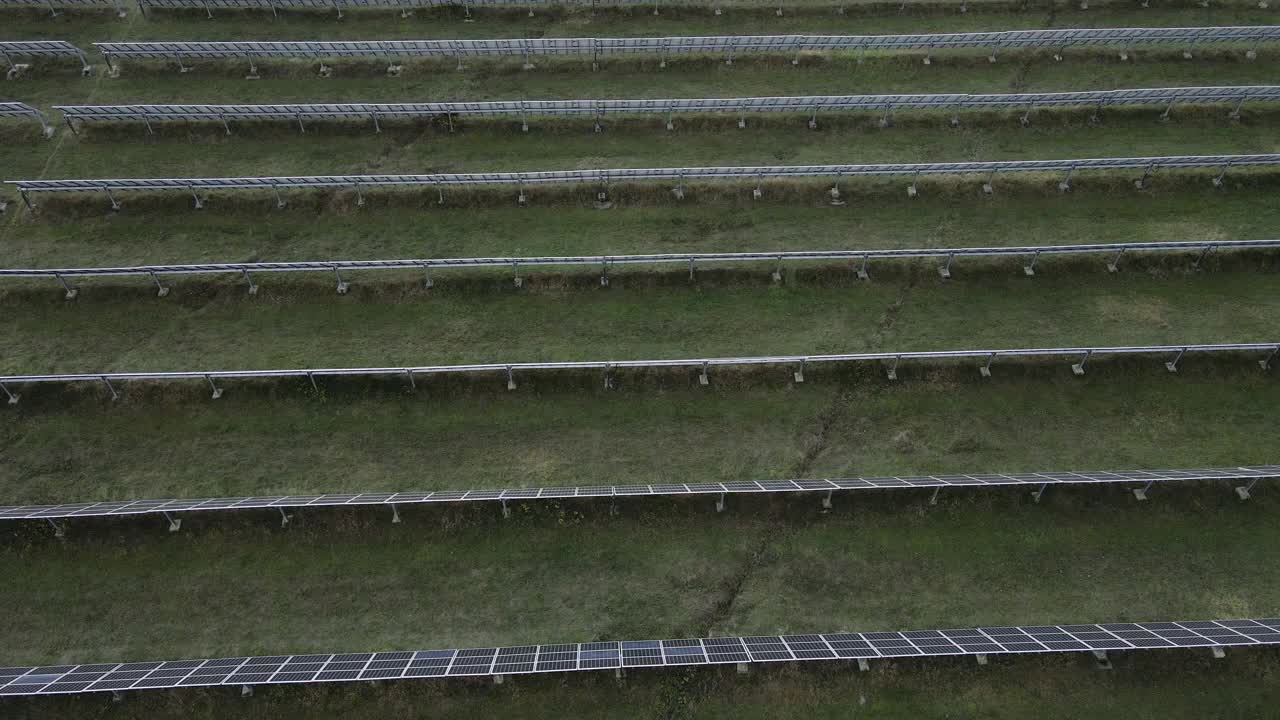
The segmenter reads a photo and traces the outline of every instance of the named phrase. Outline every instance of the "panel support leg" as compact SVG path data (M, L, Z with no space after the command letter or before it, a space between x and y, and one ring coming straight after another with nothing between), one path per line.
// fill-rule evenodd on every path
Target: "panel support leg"
M1032 492L1031 494L1034 500L1034 502L1039 503L1042 498L1044 493L1048 486L1048 482L1043 484L1041 484L1038 490Z
M1125 252L1126 248L1122 247L1111 260L1107 264L1108 271L1114 273L1119 271L1118 263Z
M522 287L523 283L523 279L520 274L518 262L513 262L512 264L514 276L513 281L515 287L518 288Z
M241 697L249 697L253 696L254 691L252 686L248 685L241 685Z
M980 375L985 378L991 377L991 367L997 354L993 352L989 354L987 361L983 366L979 368Z
M508 504L506 499L501 499L500 502L501 504L502 514L504 518L510 518L511 514L511 511Z
M1029 276L1035 276L1035 266L1041 251L1037 251L1033 256L1031 260L1028 264L1023 266L1024 275Z
M397 524L401 523L401 519L400 515L398 511L398 505L392 502L390 505L392 512L392 523Z
M720 493L715 505L716 512L723 512L726 506L725 501L725 493Z
M955 257L955 253L949 253L945 266L938 268L938 272L941 278L945 280L951 278L951 267Z
M107 196L110 202L111 208L114 212L120 210L122 206L120 202L118 202L111 191L108 187L103 187L103 190Z
M1058 183L1058 188L1060 192L1068 192L1072 189L1071 178L1074 171L1074 166L1067 171L1067 172L1063 180Z
M507 389L510 391L515 390L517 387L516 381L514 379L513 369L511 367L507 367Z
M1247 485L1234 487L1235 492L1241 500L1248 500L1251 496L1251 492L1257 481L1255 477Z
M1228 116L1229 120L1238 121L1241 119L1241 111L1245 98L1242 97L1235 106Z
M975 660L979 666L984 666L988 664L988 658L986 654L975 654Z
M1225 178L1230 165L1229 163L1225 165L1220 173L1212 179L1213 186L1217 188L1222 188L1225 184Z
M229 123L226 118L225 115L220 113L219 117L222 122L224 126L224 131L225 135L229 136L232 134L229 125Z
M1186 352L1186 348L1182 348L1178 353L1173 360L1165 363L1165 366L1168 371L1172 373L1176 373L1178 364Z
M803 383L805 378L804 377L804 370L806 365L806 361L802 360L798 368L793 374L793 378L796 383Z
M928 503L932 506L937 504L940 493L942 486L936 486Z
M1266 358L1258 361L1259 366L1265 371L1270 369L1272 363L1280 353L1280 346L1277 346Z
M868 660L864 658L857 658L857 664L860 672L866 672L870 670L870 665Z
M1110 670L1114 668L1108 656L1107 651L1103 650L1094 650L1093 654L1095 658L1095 663L1098 670Z
M223 389L218 387L211 376L206 375L205 378L210 386L212 393L211 398L215 400L220 398L223 394Z
M150 272L150 276L157 288L157 297L163 298L169 294L170 289L162 284L156 272Z
M1214 646L1210 648L1212 657L1216 659L1224 659L1226 656L1225 648L1221 646Z
M109 378L103 375L101 378L112 396L112 400L115 401L119 399L119 394L111 383Z
M894 358L893 362L887 372L887 378L890 380L897 380L897 369L901 359L900 355Z
M279 209L285 208L287 204L281 195L277 186L273 185L272 188L276 201L277 207Z
M174 517L168 511L161 511L168 523L168 531L172 533L180 530L182 520Z
M68 282L61 274L55 274L55 278L60 282L65 292L65 300L74 300L78 295L78 288L71 285Z
M281 517L281 526L282 528L287 526L291 519L290 515L286 513L285 509L281 507L282 508L277 508Z
M371 112L370 115L374 125L375 134L379 134L382 132L378 118L377 112Z
M828 510L832 509L833 505L833 490L829 490L826 494L822 499L822 507L824 510Z
M7 397L8 404L13 405L19 404L20 395L9 390L9 389L4 383L0 382L0 391L3 391Z
M252 278L247 270L242 269L242 274L244 279L248 286L248 294L252 296L258 294L258 285L254 283Z
M143 121L148 135L154 135L155 133L153 127L150 122L148 115L144 112L142 116Z
M66 532L65 528L65 524L60 524L56 521L50 518L46 518L49 523L53 528L55 537L61 538L65 536Z
M204 205L204 201L198 193L193 185L189 185L188 187L193 196L194 204L194 209L203 209Z
M20 195L26 206L29 211L33 211L37 208L32 202L27 191L23 189L19 190Z
M703 386L709 386L708 363L704 362L701 367L701 371L698 377L699 384Z
M1216 246L1212 245L1207 245L1201 252L1191 266L1195 270L1201 269L1201 265L1208 255L1216 249Z
M1086 365L1092 354L1093 350L1088 350L1079 362L1071 366L1073 374L1080 376L1085 375Z
M856 272L857 278L861 280L869 280L868 265L869 259L869 255L864 254L862 258L862 263L860 267Z
M1144 501L1148 499L1147 494L1154 484L1154 479L1146 483L1143 488L1138 488L1133 490L1133 493L1137 500Z

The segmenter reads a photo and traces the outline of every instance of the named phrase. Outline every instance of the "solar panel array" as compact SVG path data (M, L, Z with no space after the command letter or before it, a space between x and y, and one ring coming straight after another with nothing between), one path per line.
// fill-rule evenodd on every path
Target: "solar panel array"
M1245 44L1280 41L1280 25L1229 27L1065 29L906 35L807 35L511 39L465 40L178 42L103 42L94 44L110 62L116 58L141 59L326 58L351 57L402 58L488 56L593 56L640 54L651 55L725 53L767 53L973 49L1011 49L1116 46L1128 47L1175 44Z
M959 257L1022 257L1034 260L1041 255L1071 255L1200 252L1197 261L1212 252L1280 247L1280 239L1233 241L1187 241L992 247L763 252L735 253L676 253L640 255L458 258L231 263L212 263L181 265L153 265L125 267L0 269L0 279L35 278L54 278L63 282L78 277L151 277L179 275L285 273L340 273L344 271L385 270L424 270L479 268L511 268L517 272L524 267L587 266L601 268L603 273L616 266L678 264L676 265L805 262L843 260L862 261L861 274L866 274L869 260L932 258L947 259L949 263Z
M1280 645L1280 619L1234 619L1193 621L998 627L890 632L845 632L795 635L594 642L461 649L224 658L220 659L0 668L0 696L47 695L206 686L244 686L424 678L491 676L689 666L809 661L859 661L921 657L1011 655L1052 653L1128 651L1167 648L1216 648Z
M281 177L9 180L4 183L16 186L30 205L28 193L42 192L179 191L192 193L201 190L274 190L308 188L340 188L358 191L375 187L428 187L562 184L589 183L600 185L622 182L642 182L658 180L757 180L787 178L834 178L862 176L896 176L1036 173L1143 169L1149 171L1185 169L1263 167L1280 165L1280 154L1183 156L967 162L778 166L594 169L529 172L458 173L419 175L346 175Z
M80 60L86 72L90 69L86 56L79 48L65 41L49 41L0 41L0 59L10 66L15 65L13 58L40 57L74 57Z
M1239 87L1204 87L1160 88L1054 93L873 95L623 100L574 100L478 102L225 105L139 105L55 106L67 121L142 122L178 120L224 122L231 120L328 120L418 118L444 115L466 117L590 116L691 113L809 113L866 110L889 112L906 109L960 110L1018 108L1110 107L1114 106L1235 103L1238 107L1245 102L1280 102L1280 86L1243 86Z
M986 375L995 359L1071 357L1080 359L1072 368L1080 375L1089 359L1098 356L1172 356L1165 364L1172 372L1185 354L1239 354L1249 352L1267 353L1266 359L1258 361L1266 369L1280 352L1280 343L1266 343L1009 349L858 353L844 354L593 361L487 363L483 364L385 367L183 371L177 372L119 372L0 376L0 389L8 395L10 404L17 404L19 397L10 386L32 383L104 383L115 398L116 394L112 381L179 381L202 380L213 386L215 399L222 394L213 381L223 379L307 378L312 384L322 377L404 377L412 383L415 376L506 372L510 389L515 389L514 373L528 371L567 371L639 369L696 368L702 371L700 382L705 383L710 368L787 365L798 366L797 378L802 377L804 367L810 364L850 363L892 361L889 378L894 378L899 361L937 361L979 359L987 361L983 371Z
M800 493L870 490L1023 486L1041 488L1049 486L1088 484L1128 484L1228 480L1255 480L1280 477L1280 465L1206 469L963 474L717 482L520 488L386 493L337 493L333 494L113 501L0 507L0 520L35 520L146 515L167 515L171 513L338 506L384 506L565 499L710 495Z
M49 8L52 12L55 8L96 9L109 8L115 10L119 17L125 17L126 13L122 0L0 0L0 8L13 7L36 7Z

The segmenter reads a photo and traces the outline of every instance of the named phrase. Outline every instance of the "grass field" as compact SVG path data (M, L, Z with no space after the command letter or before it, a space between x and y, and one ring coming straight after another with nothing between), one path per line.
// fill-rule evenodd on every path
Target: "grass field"
M824 513L816 497L732 498L721 514L710 499L585 502L515 504L505 521L497 507L402 507L400 525L382 508L297 511L286 528L272 512L189 515L174 535L157 518L69 522L65 539L35 523L0 526L0 665L823 631L1280 615L1274 500L1265 483L1243 504L1225 483L1157 487L1143 504L1125 488L1052 488L1038 504L1023 491L923 492L845 493ZM713 373L709 388L687 373L625 373L606 391L598 374L522 376L510 393L499 376L426 381L233 383L216 403L205 386L127 385L116 403L100 387L30 387L0 415L0 503L966 472L1223 466L1275 463L1275 377L1246 359L1186 359L1173 376L1154 360L1102 361L1077 378L1065 364L998 363L987 380L971 364L902 367L894 383L878 367L808 368L800 385L787 370ZM54 281L6 282L0 293L4 341L0 373L411 364L1070 345L1273 341L1280 337L1272 253L1212 256L1202 272L1189 270L1191 257L1126 257L1114 275L1101 258L1041 260L1032 279L1014 261L959 261L943 282L930 262L871 263L872 282L858 282L847 265L794 265L774 284L766 267L614 271L603 289L591 270L533 273L519 290L501 271L438 272L429 291L416 273L353 273L351 294L337 297L330 277L256 276L263 289L251 298L239 278L172 278L164 300L140 280L87 280L73 303ZM1202 175L1159 175L1140 193L1129 175L1079 176L1069 195L1054 190L1055 177L998 178L989 197L974 179L924 182L909 200L904 179L843 184L846 206L829 206L823 183L770 184L757 202L746 186L697 186L679 203L663 188L613 187L614 209L596 211L582 191L534 188L524 209L511 193L371 193L363 209L345 194L290 193L283 211L267 197L214 194L198 213L187 198L125 194L118 213L101 197L42 199L35 214L12 202L0 222L5 267L470 256L923 247L1268 238L1280 222L1273 177L1233 172L1219 191ZM527 135L514 122L390 123L379 136L360 124L237 125L229 138L216 126L94 127L41 140L34 123L0 126L0 175L7 178L214 176L1003 159L1278 152L1275 109L1248 107L1236 123L1222 109L1174 108L1168 123L1150 111L1109 111L1092 127L1085 112L1039 113L1022 129L1016 112L962 115L900 113L882 130L875 114L807 117L689 117L610 120L600 135L586 122L532 118ZM1091 656L885 662L862 674L851 666L698 670L474 681L261 689L250 699L226 689L0 702L3 718L273 717L1062 718L1101 714L1163 719L1266 717L1278 700L1276 652L1119 654L1114 672L1096 672ZM264 63L262 81L244 81L245 67L205 63L186 75L165 64L125 64L118 79L45 63L4 86L4 97L37 105L154 102L385 101L1031 91L1275 83L1276 52L1198 49L1190 62L1176 49L1140 51L1123 63L1112 52L1022 55L942 54L928 67L918 55L784 59L645 61L548 61L527 72L516 62L412 64L396 79L374 64L338 64L326 80L308 63ZM922 32L1054 27L1271 24L1277 12L1253 7L973 7L857 7L843 17L812 4L725 12L477 13L473 24L452 13L318 15L230 13L138 17L5 15L3 39L318 39Z

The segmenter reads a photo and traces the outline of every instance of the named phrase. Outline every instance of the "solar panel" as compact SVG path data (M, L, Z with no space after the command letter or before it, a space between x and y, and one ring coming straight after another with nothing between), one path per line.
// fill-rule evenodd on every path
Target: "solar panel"
M0 118L7 117L30 118L34 118L41 124L45 138L53 136L54 131L53 127L48 122L44 114L39 110L31 106L18 102L0 102Z
M322 273L330 275L350 271L391 270L440 270L472 268L583 267L604 268L619 266L758 263L809 262L846 260L857 261L933 258L950 260L960 257L1002 257L1037 258L1042 255L1114 255L1120 253L1197 253L1196 266L1208 253L1280 247L1280 239L1232 241L1180 241L992 247L760 252L728 253L678 253L606 256L552 256L383 260L360 261L356 260L246 263L208 263L192 265L156 265L113 267L0 269L0 279L53 278L72 289L69 280L86 277L137 277L230 274L239 276L268 273Z
M1215 648L1280 645L1280 619L1234 619L1228 620L982 628L912 631L596 642L465 649L236 658L137 663L0 668L0 696L27 696L223 685L240 686L334 682L399 678L492 676L648 667L760 663L786 661L835 661L998 654L1015 655L1073 652L1133 651L1160 648Z
M0 8L17 7L34 7L47 8L54 17L59 16L57 9L73 8L78 9L86 8L93 9L111 8L116 11L117 16L121 18L126 17L127 13L122 0L0 0Z
M92 68L83 52L73 45L64 41L43 41L0 41L0 59L7 65L11 67L15 66L13 58L40 57L75 57L81 62L83 74L89 74Z
M401 376L494 373L510 373L530 371L568 371L654 368L706 370L719 367L760 366L870 362L891 362L890 379L896 378L896 369L901 360L934 362L980 359L986 361L981 373L988 375L994 359L1077 358L1071 368L1076 375L1083 375L1088 361L1097 356L1164 356L1166 368L1175 373L1179 361L1188 353L1203 355L1238 355L1248 353L1266 353L1259 363L1266 370L1280 352L1280 342L1141 346L1068 347L861 353L814 355L696 358L649 360L498 363L404 367L318 368L291 369L84 373L0 376L0 389L8 396L10 405L18 404L19 398L11 386L46 383L103 383L115 399L119 395L112 381L134 381L170 382L195 380L213 385L215 399L222 395L214 380L227 379L306 378L315 383L318 378L334 376L395 377ZM637 486L635 492L644 495L643 486ZM757 485L743 490L760 491Z
M867 95L726 98L704 99L499 101L486 102L290 104L248 105L155 105L55 106L67 121L130 122L195 121L226 123L231 120L300 122L304 120L372 120L376 129L380 119L435 117L440 115L466 117L593 116L692 113L810 113L866 110L886 113L884 123L893 111L912 109L959 110L1013 108L1044 108L1170 105L1236 104L1235 115L1243 102L1280 102L1280 86L1243 86L1128 89L1124 90L1055 93Z
M732 58L735 54L852 51L882 51L964 49L1013 49L1115 46L1129 47L1177 44L1245 44L1280 41L1280 26L1246 26L1238 27L1130 28L1067 29L901 35L797 35L605 38L541 38L470 40L181 42L94 42L110 63L115 59L223 59L375 57L380 58L460 58L471 56L563 56L654 55L723 53Z
M764 179L801 178L833 178L837 182L844 177L929 176L987 174L1069 173L1061 185L1068 185L1072 172L1141 169L1147 174L1165 170L1220 169L1214 184L1220 184L1227 169L1280 166L1280 154L1171 156L968 162L663 168L593 169L500 173L460 173L417 175L348 175L275 177L18 180L4 181L16 187L30 207L30 192L101 192L124 191L173 191L195 194L198 202L200 190L253 190L278 192L287 189L345 189L359 192L374 187L431 187L438 188L463 186L514 186L585 183L601 186L618 183L676 180L682 185L687 180L756 181L758 190Z

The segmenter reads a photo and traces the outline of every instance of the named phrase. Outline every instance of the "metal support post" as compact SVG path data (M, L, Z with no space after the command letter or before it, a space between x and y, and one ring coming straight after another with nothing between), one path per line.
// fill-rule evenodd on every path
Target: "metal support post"
M1157 119L1161 122L1167 122L1170 118L1172 108L1174 105L1174 101L1171 100L1165 109Z
M833 507L833 490L828 490L828 491L822 500L822 508L828 510Z
M783 258L780 254L777 259L777 263L771 277L772 281L776 283L781 282L783 278Z
M363 195L360 183L356 182L353 187L356 192L357 196L357 207L361 207L365 206L365 199Z
M887 378L890 380L897 380L897 369L901 359L901 355L895 357L892 364L887 372Z
M721 492L719 496L715 506L717 512L723 512L725 508L725 493Z
M276 200L277 208L282 209L286 207L287 203L282 197L278 187L273 184L272 189Z
M886 102L883 114L879 121L879 126L882 128L886 128L892 126L892 108L891 103Z
M520 274L518 260L512 263L514 276L513 280L515 288L521 288L523 284L523 279Z
M248 294L252 296L258 294L258 285L254 283L252 278L249 273L248 270L242 269L242 274L244 279L248 286Z
M1172 373L1176 373L1178 364L1186 352L1186 348L1182 348L1178 353L1173 360L1165 363L1165 366L1168 371Z
M1226 656L1225 648L1221 646L1214 646L1210 648L1211 654L1214 659L1224 659Z
M907 192L908 197L914 198L918 195L918 191L917 182L918 184L919 170L913 175L912 184L908 187Z
M319 390L318 385L314 376L314 373L308 372L307 371L306 376L312 386L314 391L318 392Z
M856 272L856 275L859 280L869 280L868 266L869 258L869 254L864 254L862 258L862 264Z
M19 192L21 197L29 211L34 211L36 207L31 201L29 195L25 189L20 189Z
M982 186L983 193L989 195L993 194L994 190L993 179L996 171L992 170Z
M602 121L603 109L597 106L594 123L593 131L598 134L604 131Z
M1251 496L1251 491L1257 482L1257 478L1253 478L1247 485L1241 486L1237 486L1234 490L1241 500L1248 500ZM10 403L14 402L12 399Z
M169 524L168 529L171 533L179 531L181 526L181 519L176 518L166 511L161 512Z
M297 122L301 134L305 134L306 132L305 124L304 124L301 112L295 112L295 118Z
M1093 350L1087 350L1079 363L1073 364L1071 368L1074 375L1081 376L1085 374L1086 365L1092 354Z
M72 134L79 136L79 132L74 123L70 115L64 115L64 122L68 127Z
M4 383L0 382L0 388L6 395L8 399L8 404L13 405L19 404L20 395L10 391Z
M113 211L117 211L121 209L121 204L115 199L113 194L109 188L104 186L102 189L106 194L109 200Z
M409 382L412 390L416 391L416 382L413 375L413 371L410 369L405 369L404 371L407 379Z
M946 264L938 269L940 277L945 280L951 278L951 268L955 257L955 253L949 253Z
M1219 174L1213 178L1212 182L1214 187L1220 188L1224 186L1226 175L1231 163L1227 163Z
M518 387L515 381L512 367L508 366L506 369L507 375L507 388L509 391L514 390Z
M374 125L375 130L375 134L379 134L382 132L379 121L377 111L371 111L370 115Z
M985 378L989 378L991 375L991 367L997 354L993 352L989 354L986 364L979 368L980 375Z
M757 178L757 182L756 186L753 190L753 199L757 199L757 200L762 198L762 192L763 174L758 172Z
M107 376L101 376L101 377L106 387L112 395L112 400L115 401L119 399L119 394L114 387Z
M694 259L690 258L688 267L689 271L688 275L691 282L695 279L695 263Z
M683 200L685 196L685 191L684 174L683 169L678 174L677 185L673 190L673 194L677 200Z
M256 64L256 60L250 58L250 66L249 73L244 79L251 80L255 80L260 79L260 75L257 68Z
M65 299L70 300L75 299L78 295L78 288L75 287L69 284L65 278L60 274L55 274L55 278L61 283L65 292Z
M424 288L429 289L433 288L434 282L431 273L431 266L427 264L423 266L424 274Z
M1031 126L1031 114L1034 109L1034 102L1032 102L1020 118L1020 125L1025 128Z
M1094 125L1101 123L1101 111L1104 103L1100 102L1088 119L1089 124Z
M55 7L52 2L52 0L46 0L46 4L48 8L51 18L56 18L61 14L57 12Z
M736 664L736 668L737 674L742 675L746 675L750 673L750 665L746 662L740 662Z
M1246 97L1242 97L1237 103L1232 111L1228 115L1229 119L1236 121L1241 120L1241 112L1242 106Z
M602 261L600 283L602 287L609 287L609 278L608 274L609 262L607 259Z
M613 368L612 363L606 366L603 378L603 386L605 390L611 390L615 388L613 373Z
M169 294L169 288L162 284L156 272L153 271L149 273L152 280L155 284L157 288L157 297L163 298Z
M210 375L206 375L205 378L210 386L212 392L211 399L219 399L223 394L223 389L218 387Z
M975 660L979 666L984 666L988 664L988 658L986 654L981 654L975 654Z
M929 501L929 505L933 506L937 504L937 503L942 486L940 485L935 487L934 491Z
M194 209L203 209L204 205L204 201L197 192L194 185L189 184L188 188L192 194L194 201Z
M1108 271L1113 273L1118 272L1118 263L1127 248L1122 246L1116 254L1107 264Z
M1149 184L1150 178L1154 170L1154 163L1149 165L1141 178L1135 181L1135 187L1139 190L1145 190L1149 188Z
M708 366L709 362L703 362L700 373L698 377L698 381L701 386L709 386Z
M1071 189L1071 178L1075 168L1073 167L1069 168L1063 180L1058 183L1058 188L1060 192L1069 192Z
M502 514L504 518L510 518L511 512L506 499L500 499L501 506L502 510Z
M805 381L804 372L807 360L801 360L801 361L797 369L793 374L794 381L797 383L802 383Z
M666 127L667 131L674 131L673 112L669 111L667 116Z
M336 290L339 295L343 295L347 294L349 288L348 283L343 280L339 268L335 265L333 269L336 281Z
M50 518L46 518L49 523L54 528L54 536L60 538L65 537L66 532L65 529L65 524L61 524Z
M870 665L868 660L864 658L857 658L857 664L860 672L866 672L870 670Z
M278 510L281 517L281 526L282 528L287 526L291 519L290 515L286 513L285 509L283 507L279 507Z
M1095 660L1097 669L1102 670L1109 670L1114 669L1108 655L1106 650L1094 650L1093 653Z
M1029 263L1023 267L1024 274L1027 276L1035 276L1035 266L1041 251L1036 251Z
M1042 498L1044 493L1048 486L1048 482L1040 485L1039 489L1031 493L1035 503L1039 503Z
M145 127L149 136L155 134L153 127L150 122L148 114L149 113L143 112L142 117Z
M1148 500L1147 493L1152 487L1155 481L1150 479L1143 488L1134 489L1133 493L1137 500L1142 501Z
M222 122L224 126L225 135L230 136L231 132L228 121L223 113L219 113L219 117Z
M241 697L249 697L253 696L254 691L252 685L241 685Z
M398 511L398 505L394 503L390 503L390 507L392 511L392 524L397 524L401 523L401 519L400 515Z
M745 117L745 107L740 109L739 118L737 125L738 129L744 129L747 127Z
M1277 355L1280 355L1280 346L1277 346L1265 359L1257 361L1263 370L1269 370L1271 366L1272 361L1276 359Z
M812 111L811 117L808 122L809 129L814 130L818 129L817 116L817 107L815 106Z
M529 126L527 122L527 115L524 101L520 100L520 108L521 130L527 133L529 130Z

